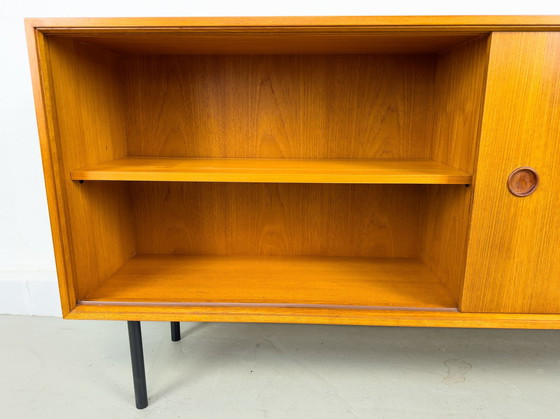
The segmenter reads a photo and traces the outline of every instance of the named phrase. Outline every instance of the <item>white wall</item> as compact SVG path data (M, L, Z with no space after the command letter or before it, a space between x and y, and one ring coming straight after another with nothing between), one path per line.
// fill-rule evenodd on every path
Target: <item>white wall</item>
M560 2L538 0L513 4L477 0L458 3L434 0L381 2L348 0L342 1L328 1L282 0L269 2L244 0L226 1L200 0L196 1L98 0L91 2L81 2L73 0L3 0L0 4L0 48L1 54L0 78L0 313L60 316L60 312L52 247L36 127L23 24L23 17L169 16L236 16L311 15L410 15L481 14L560 14Z

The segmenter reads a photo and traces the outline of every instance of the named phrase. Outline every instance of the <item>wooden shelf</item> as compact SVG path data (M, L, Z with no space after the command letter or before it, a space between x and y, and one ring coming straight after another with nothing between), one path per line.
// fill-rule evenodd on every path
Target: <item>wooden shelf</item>
M427 267L416 259L378 258L318 257L306 256L297 257L275 256L195 256L173 255L141 255L131 259L114 275L84 300L82 304L187 305L235 305L239 306L250 305L278 307L328 307L377 308L382 307L439 310L454 310L457 304L447 290Z
M431 160L349 160L327 159L322 160L260 159L237 159L167 158L129 157L102 163L82 169L71 171L71 180L126 181L166 181L189 182L244 182L267 183L333 183L356 184L470 184L472 180L471 174Z

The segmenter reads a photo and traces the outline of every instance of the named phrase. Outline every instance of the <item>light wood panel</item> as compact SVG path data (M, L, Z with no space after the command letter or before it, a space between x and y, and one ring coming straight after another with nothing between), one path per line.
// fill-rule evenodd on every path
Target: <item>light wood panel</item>
M178 32L200 27L228 27L246 30L253 28L274 30L283 29L290 30L301 27L308 27L311 31L327 27L337 28L341 31L358 30L370 30L373 26L388 31L408 29L413 30L423 29L432 31L493 30L513 31L526 30L547 30L560 29L560 16L555 15L505 16L496 15L484 16L444 16L311 16L225 17L131 17L109 18L26 18L27 25L51 32L70 31L99 31L120 29L130 31L140 31L148 28Z
M66 227L67 219L64 209L65 205L62 196L62 189L61 184L65 181L54 176L59 167L58 156L56 152L55 129L52 90L52 84L49 72L48 57L44 34L37 31L30 25L26 25L26 32L37 121L41 149L41 153L53 243L58 280L61 306L63 315L67 314L76 306L76 299L74 289L73 267L69 257L64 257L70 250L70 236Z
M537 329L560 329L560 315L544 314L465 313L454 311L446 311L387 309L302 308L292 307L231 307L171 306L163 307L159 305L107 305L93 302L79 305L66 317L70 319L176 321L201 322L246 322L363 325L414 327L494 328Z
M482 119L482 109L486 84L486 73L488 64L489 46L489 38L485 36L473 41L462 45L444 54L438 56L435 87L435 104L434 149L432 159L465 171L473 171L475 167L476 156L479 133Z
M435 116L433 159L471 173L475 170L476 153L482 116L488 57L488 37L481 38L458 47L438 57L435 88ZM423 260L445 284L456 298L460 300L463 284L466 259L466 250L473 188L449 188L438 186L425 187L426 220L424 226L421 254Z
M213 28L204 30L199 28L186 32L179 33L157 32L130 33L125 36L121 33L73 33L59 36L69 36L78 41L102 47L123 54L297 54L373 54L433 53L445 50L474 38L480 34L469 32L381 32L375 29L368 31L347 30L343 32L316 29L312 31L291 29L287 31L272 30L248 31L243 32Z
M54 174L60 186L61 211L65 219L64 229L70 235L69 248L62 254L57 254L57 258L67 258L72 266L72 291L76 298L80 298L113 274L134 252L132 224L129 195L125 184L117 183L106 185L92 183L81 185L69 179L70 168L84 166L121 157L126 154L126 148L121 84L117 70L117 57L102 50L82 45L68 39L59 39L48 43L48 56L50 67L49 78L52 84L52 107L55 114L53 123L55 127L51 152L56 163Z
M447 309L455 307L454 300L429 269L416 260L404 259L333 258L319 257L178 256L165 255L140 255L135 257L100 287L83 300L90 302L154 304L219 305L309 306L404 307Z
M400 56L352 55L317 55L245 56L193 55L189 56L143 56L131 58L125 62L127 86L126 98L128 149L131 156L267 158L363 159L376 158L394 158L407 159L430 158L431 150L435 57L427 55Z
M420 206L421 192L418 187L405 185L338 185L207 183L178 183L140 182L130 184L133 202L137 252L159 254L190 254L285 255L289 256L306 255L384 257L417 257L419 252L421 219ZM461 188L465 186L447 186Z
M256 159L199 159L177 158L146 158L129 157L98 164L81 169L71 171L71 179L76 180L165 181L228 182L294 183L399 184L469 184L473 178L469 173L429 160L340 160L336 159L326 160Z
M461 306L464 311L535 313L560 313L560 212L558 208L560 192L560 91L560 33L494 33L492 37L486 97L480 147L463 301ZM509 174L520 166L531 166L540 174L540 184L534 194L524 198L518 198L509 193L506 184Z

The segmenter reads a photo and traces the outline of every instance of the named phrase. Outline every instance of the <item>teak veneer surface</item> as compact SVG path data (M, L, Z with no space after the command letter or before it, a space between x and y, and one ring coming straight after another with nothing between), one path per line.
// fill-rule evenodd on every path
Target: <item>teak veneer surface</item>
M220 28L229 27L245 30L249 28L270 29L285 28L291 30L302 27L317 29L329 27L345 30L378 28L382 30L396 30L404 28L432 30L445 30L460 31L465 29L472 30L507 30L511 31L526 30L549 30L560 28L560 16L548 15L517 16L513 15L445 16L296 16L254 17L158 17L92 18L26 18L27 25L44 31L60 32L76 30L93 32L108 29L120 29L132 31L140 31L148 29L157 29L172 32L193 28Z
M559 220L555 208L559 160L559 44L560 16L431 16L419 17L152 18L30 19L26 21L34 91L64 317L135 320L238 321L426 326L560 328L560 290ZM247 307L151 305L147 302L83 301L120 282L114 280L144 257L169 260L213 260L197 264L209 270L231 257L244 270L272 256L290 259L320 258L319 268L335 261L366 257L376 294L358 286L361 270L351 268L349 295L334 278L319 275L319 284L339 290L340 302L328 291L314 296L311 283L291 280L313 270L306 265L277 270L293 273L288 280L308 291L299 294L280 289L281 297L312 301L313 307L258 306L256 295L264 267L248 281L258 284L245 295ZM318 184L296 183L296 178L311 183L310 173L274 173L295 183L266 183L256 166L265 159L310 160L321 166L324 160L424 160L444 165L469 177L470 188L459 185L324 185L329 176L323 164ZM209 170L179 172L201 180L113 182L74 182L71 173L132 157L214 161L256 159L250 168L213 173ZM535 194L525 198L514 197L506 190L507 175L518 166L533 166L542 178ZM344 299L385 306L377 309L317 307L321 301L344 307ZM244 297L233 286L218 299ZM227 278L216 272L215 283L227 291ZM183 285L183 264L172 283ZM119 176L143 173L119 167ZM207 284L196 283L199 292L212 289ZM170 176L150 169L149 176ZM415 302L409 290L419 286ZM129 278L121 283L142 287ZM410 271L398 270L397 259ZM207 183L212 175L220 182Z
M363 31L302 30L248 31L242 32L224 29L220 30L194 30L178 33L156 32L132 33L125 36L121 33L104 33L102 37L97 33L80 33L66 34L61 36L70 36L75 40L104 48L120 54L282 54L383 54L434 53L446 50L483 34L483 32L401 32L388 34L377 30Z
M560 33L496 33L492 35L485 108L480 144L480 152L463 300L461 306L464 311L531 313L560 313L560 57ZM507 188L507 178L514 169L525 166L533 167L540 176L539 186L532 195L521 198L512 195Z
M436 55L227 55L139 56L125 57L121 63L124 74L126 121L129 156L164 157L326 159L431 159L432 147L434 76L437 59Z
M48 114L49 134L41 141L48 142L52 160L55 185L49 192L51 202L55 201L62 216L60 231L52 231L56 241L61 240L65 245L64 255L65 271L70 272L66 282L60 286L69 291L70 305L75 304L75 300L97 286L111 275L134 254L133 234L130 201L124 184L103 185L91 183L84 186L70 180L70 168L86 166L97 162L123 157L126 153L126 132L124 124L124 110L122 106L122 90L115 55L99 48L93 48L64 38L55 43L50 43L46 46L48 61L44 63L45 107ZM57 219L51 219L54 228L57 224ZM54 215L52 208L49 214Z
M127 157L72 171L70 177L75 180L157 181L235 182L288 183L341 183L352 184L356 183L379 184L470 184L473 177L468 173L430 160L327 160L259 159L199 159L177 158L141 158Z
M433 327L546 329L560 329L560 316L551 314L464 313L452 310L447 310L381 309L310 308L247 306L238 307L222 306L215 307L199 306L116 304L108 304L91 302L78 305L65 317L71 319L175 321L204 322L253 322L355 325Z
M489 48L488 37L484 37L469 42L440 55L437 62L434 99L436 119L434 124L433 159L445 164L470 173L475 173L477 148L484 97ZM463 285L472 200L474 187L464 188L453 188L435 185L425 189L425 201L426 219L423 225L422 243L420 247L420 254L423 261L452 292L456 299L460 301Z
M100 287L83 300L90 302L119 303L197 305L204 304L213 305L324 306L410 307L438 309L454 308L456 304L452 297L431 272L417 260L392 258L380 259L355 258L212 256L159 255L140 255L134 257Z
M396 257L411 258L418 257L423 216L422 202L423 188L429 186L403 185L354 185L320 184L140 182L132 182L130 186L135 235L136 250L138 254L260 255L295 256L301 255L367 257ZM461 185L448 185L449 188L466 188Z

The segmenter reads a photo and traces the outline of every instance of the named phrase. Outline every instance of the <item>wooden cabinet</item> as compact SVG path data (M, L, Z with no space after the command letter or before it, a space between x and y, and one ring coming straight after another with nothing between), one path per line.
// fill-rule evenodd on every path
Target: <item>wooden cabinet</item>
M180 340L179 321L267 322L468 327L560 328L560 16L437 17L28 19L27 30L40 139L64 318L127 320L137 408L148 404L139 320L171 321L172 341Z
M484 114L482 124L468 255L461 310L476 312L531 313L560 313L560 32L492 33ZM526 197L515 197L505 188L503 180L517 167L532 167L539 176L539 183L534 193Z
M560 328L560 17L519 17L188 18L148 19L33 19L26 21L42 152L64 317L76 319L267 322L474 327ZM528 166L538 174L538 185L532 194L518 198L507 189L510 172ZM522 189L537 179L529 175L516 180Z

